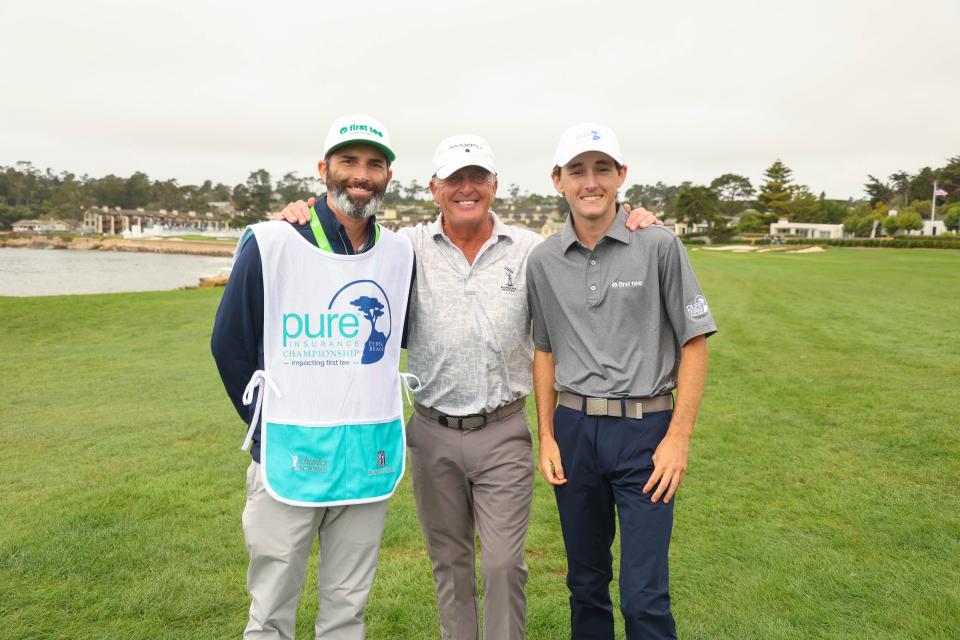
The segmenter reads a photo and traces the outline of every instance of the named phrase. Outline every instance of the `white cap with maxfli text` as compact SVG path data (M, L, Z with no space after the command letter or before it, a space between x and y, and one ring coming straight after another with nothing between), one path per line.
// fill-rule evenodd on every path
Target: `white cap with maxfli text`
M433 173L437 178L445 179L461 168L469 166L477 166L485 169L495 174L497 173L495 161L492 149L487 141L482 137L471 134L460 134L443 139L436 148L433 160Z

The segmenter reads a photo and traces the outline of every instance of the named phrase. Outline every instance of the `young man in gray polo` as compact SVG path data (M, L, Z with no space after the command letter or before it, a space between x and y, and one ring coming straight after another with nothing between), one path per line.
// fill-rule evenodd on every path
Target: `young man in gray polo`
M687 467L688 446L705 382L707 359L706 338L717 330L680 240L664 227L654 227L645 233L631 234L622 226L626 213L616 199L627 173L615 134L607 127L585 122L563 133L555 157L552 180L571 208L565 229L532 250L527 267L527 287L533 321L534 381L538 410L541 474L554 486L567 555L572 638L613 639L614 629L609 587L612 577L611 547L619 517L621 536L620 606L628 639L676 638L675 625L670 611L667 557L672 525L673 498Z

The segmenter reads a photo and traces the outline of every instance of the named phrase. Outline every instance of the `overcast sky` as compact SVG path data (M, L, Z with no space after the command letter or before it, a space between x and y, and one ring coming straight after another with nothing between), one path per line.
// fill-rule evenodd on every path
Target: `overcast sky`
M313 176L329 123L340 114L362 110L386 123L398 154L393 176L402 182L429 179L433 149L443 136L466 132L487 136L497 155L502 190L514 182L531 192L552 193L548 174L557 137L566 126L588 120L610 125L618 133L629 168L628 182L706 183L724 172L741 173L757 184L764 169L778 157L794 170L794 179L834 198L861 197L864 177L940 165L960 152L960 84L957 77L959 0L753 0L652 2L574 1L321 2L213 2L193 0L4 1L0 6L3 99L0 103L0 166L26 159L39 166L99 176L109 173L126 176L137 170L189 184L208 178L234 185L259 167L278 177L290 170Z

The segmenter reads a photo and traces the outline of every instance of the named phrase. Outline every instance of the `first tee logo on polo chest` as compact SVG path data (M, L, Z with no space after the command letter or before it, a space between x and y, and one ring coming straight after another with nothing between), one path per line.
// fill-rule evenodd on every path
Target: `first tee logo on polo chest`
M374 364L382 359L392 332L392 312L389 298L381 286L373 280L356 280L341 287L331 298L326 308L283 311L280 329L283 363L299 367L338 367Z

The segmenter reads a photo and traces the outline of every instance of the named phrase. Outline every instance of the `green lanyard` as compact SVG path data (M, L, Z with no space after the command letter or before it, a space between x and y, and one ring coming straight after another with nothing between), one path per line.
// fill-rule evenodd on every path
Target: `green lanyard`
M322 250L328 252L332 252L332 249L320 222L314 207L310 207L311 218L310 222L310 226L317 242L318 247ZM380 227L378 223L375 227L375 233L374 244L379 241L380 233Z

